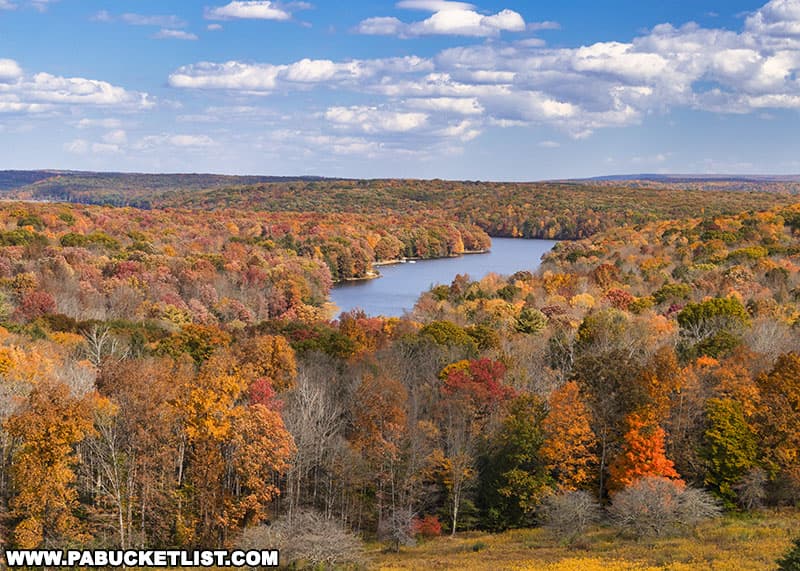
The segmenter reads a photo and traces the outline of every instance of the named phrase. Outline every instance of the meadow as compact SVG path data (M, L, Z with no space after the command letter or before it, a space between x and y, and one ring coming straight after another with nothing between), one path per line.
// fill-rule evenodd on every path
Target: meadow
M551 532L543 528L521 529L494 534L472 532L434 539L414 547L402 548L399 553L385 552L382 546L375 546L370 555L370 567L384 571L420 569L459 569L464 571L503 570L526 571L654 571L658 570L681 571L752 571L773 570L777 568L775 561L785 553L794 537L800 534L800 513L790 511L766 511L745 515L730 515L701 525L684 535L637 540L620 535L618 531L609 527L597 527L571 545L567 545Z

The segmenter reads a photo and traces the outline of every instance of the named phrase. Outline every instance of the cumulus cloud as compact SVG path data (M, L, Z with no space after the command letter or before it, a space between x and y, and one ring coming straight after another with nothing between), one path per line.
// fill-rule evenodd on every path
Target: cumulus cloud
M0 82L4 83L18 79L22 74L22 70L16 61L9 59L0 59Z
M160 31L153 35L153 39L174 39L187 41L193 41L198 40L198 36L192 33L183 30L165 29L161 29Z
M130 91L104 81L77 77L64 77L42 72L27 76L14 60L4 59L0 61L0 112L27 113L36 113L53 110L60 107L71 106L110 107L133 109L150 108L153 104L148 94Z
M401 112L365 106L353 106L349 107L330 107L325 114L325 118L333 124L354 129L366 133L391 132L406 132L419 129L425 126L428 120L428 114L417 112Z
M433 12L432 16L424 20L407 23L395 17L374 17L363 20L356 28L357 33L372 35L394 35L405 38L428 35L451 35L481 37L490 37L497 36L503 31L520 32L526 30L526 23L520 14L510 9L504 9L494 15L485 15L476 11L474 5L468 3L442 0L404 0L397 4L397 8L412 9Z
M9 0L0 0L0 10L13 10L17 8L17 7L18 6Z
M185 21L177 16L173 15L146 15L134 13L124 13L120 15L114 15L105 10L101 10L93 15L91 19L98 22L107 23L120 22L131 25L138 26L148 26L168 28L181 28L187 25Z
M204 62L183 66L179 68L169 76L169 82L172 87L202 89L221 89L268 93L280 88L293 89L320 83L333 84L350 84L355 86L368 80L374 80L396 74L409 74L433 69L432 61L425 59L411 56L376 60L352 60L344 62L305 59L285 65L263 64L254 64L231 61L222 63Z
M205 16L208 19L226 20L233 19L257 19L282 21L291 20L292 14L287 9L274 2L267 0L257 0L251 1L235 0L226 5L206 9Z
M800 3L796 0L772 0L746 19L746 29L755 34L773 36L779 36L800 37Z
M328 103L323 111L307 120L317 120L323 135L349 138L342 148L366 148L365 140L379 143L369 149L413 149L439 141L455 144L473 139L488 127L519 127L545 125L580 139L600 129L638 124L648 115L682 107L720 113L759 113L772 109L800 109L800 0L773 0L747 16L740 31L707 28L691 23L679 27L662 23L627 42L610 40L581 46L552 48L535 38L512 42L497 41L445 49L432 58L401 58L342 61L305 59L287 64L227 62L217 63L202 62L178 68L170 77L171 86L198 89L223 89L243 93L287 93L316 86L355 93L368 101L360 105ZM442 0L403 0L397 8L433 12L429 19L408 23L394 17L372 18L361 23L362 32L411 36L438 33L496 36L501 30L525 28L524 22L503 11L493 15L480 15L472 4ZM549 29L557 27L551 23L528 24L527 28ZM546 140L540 146L553 147Z

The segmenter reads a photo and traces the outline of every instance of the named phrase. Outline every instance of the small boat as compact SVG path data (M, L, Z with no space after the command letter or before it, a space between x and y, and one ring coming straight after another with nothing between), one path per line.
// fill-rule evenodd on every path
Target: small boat
M413 264L417 263L416 262L415 260L409 260L408 263Z

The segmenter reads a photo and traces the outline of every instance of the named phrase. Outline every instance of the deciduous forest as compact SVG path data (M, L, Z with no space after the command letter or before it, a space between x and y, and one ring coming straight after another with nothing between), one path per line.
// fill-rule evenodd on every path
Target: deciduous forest
M0 535L3 545L23 548L280 547L285 557L321 565L363 564L363 539L397 550L424 537L547 526L571 544L599 521L635 538L677 535L722 515L798 506L800 489L800 208L784 183L760 183L754 188L683 188L626 182L509 184L435 181L237 180L142 180L82 175L14 173L3 178L0 229ZM473 280L463 275L422 295L411 313L399 319L335 311L327 295L336 281L373 276L373 263L405 257L439 258L490 247L490 236L561 238L538 270ZM306 549L315 540L325 555Z

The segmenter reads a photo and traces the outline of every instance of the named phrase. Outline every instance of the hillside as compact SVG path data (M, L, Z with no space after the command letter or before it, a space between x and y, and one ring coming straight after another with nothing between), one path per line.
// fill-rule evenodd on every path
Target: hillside
M204 210L223 208L294 212L429 215L477 225L492 236L558 239L574 239L586 237L607 228L696 215L698 207L707 216L732 214L748 210L760 210L792 202L793 184L770 179L762 182L705 182L605 181L520 183L394 179L362 180L201 175L163 175L59 172L45 178L43 172L0 172L0 188L5 198L40 201L58 201L116 206L127 205L143 208L188 208Z

